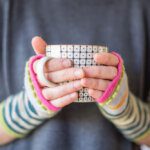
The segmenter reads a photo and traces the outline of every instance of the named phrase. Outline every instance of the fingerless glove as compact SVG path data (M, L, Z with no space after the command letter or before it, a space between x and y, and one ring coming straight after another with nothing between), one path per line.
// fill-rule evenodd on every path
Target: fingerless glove
M115 125L127 139L132 140L130 141L138 142L144 138L150 131L150 104L147 104L143 102L138 98L133 95L129 90L128 85L128 81L127 77L121 56L118 54L113 52L114 55L118 57L119 63L117 67L118 69L118 73L117 75L106 90L102 96L97 100L97 104L99 108L103 115Z
M26 63L25 72L24 85L24 90L19 93L15 95L10 96L0 104L0 123L2 127L7 133L16 138L20 138L26 135L31 131L41 124L47 119L53 117L60 109L61 108L57 108L50 103L51 102L47 100L43 97L40 86L37 80L36 75L33 70L33 65L35 61L44 57L43 55L38 55L30 58L30 60Z

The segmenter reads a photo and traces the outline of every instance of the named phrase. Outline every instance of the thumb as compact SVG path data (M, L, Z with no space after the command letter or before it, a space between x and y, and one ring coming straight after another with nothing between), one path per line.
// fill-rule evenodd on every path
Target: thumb
M31 44L36 54L45 54L45 51L47 43L40 37L38 36L36 36L32 38Z

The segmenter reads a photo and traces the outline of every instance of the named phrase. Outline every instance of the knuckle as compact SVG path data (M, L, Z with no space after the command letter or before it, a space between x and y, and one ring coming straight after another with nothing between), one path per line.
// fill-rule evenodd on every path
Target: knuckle
M60 78L64 78L64 80L70 80L71 78L71 76L73 68L68 68L70 69L66 69L61 72Z
M103 82L100 78L99 81L96 83L99 90L100 89L102 88L104 83Z
M92 79L91 85L95 88L97 88L99 86L99 82L98 84L97 79L93 80Z
M85 86L89 85L88 84L88 80L85 78L82 79L82 84Z
M73 91L77 91L77 90L81 89L81 84L79 82L75 81L73 81L71 85L73 90Z
M74 91L78 90L76 86L76 84L74 80L71 85L73 90Z
M64 83L61 87L61 93L59 89L59 91L57 90L60 96L61 95L65 95L69 93L71 89L70 83Z
M64 95L68 93L70 89L69 85L68 84L64 84L63 86L62 84L61 91L61 92L57 90L59 94L59 95ZM61 94L61 93L62 93L63 94Z
M98 73L97 74L101 76L102 73L104 69L102 66L100 66L94 71Z
M70 99L72 101L76 99L77 98L77 94L75 93L70 94L68 95L68 99Z
M62 67L61 65L62 68L67 68L72 66L72 64L71 60L63 58L62 57L61 63Z

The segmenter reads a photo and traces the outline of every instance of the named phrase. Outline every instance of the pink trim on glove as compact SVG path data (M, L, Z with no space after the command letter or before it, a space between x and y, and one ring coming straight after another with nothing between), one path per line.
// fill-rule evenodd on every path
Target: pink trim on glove
M36 76L36 75L33 69L33 65L35 61L45 56L43 55L38 55L31 57L29 61L29 70L31 78L32 81L37 95L41 101L44 106L50 110L57 111L61 109L61 108L55 106L51 104L51 102L49 100L45 99L43 95L37 79Z
M114 52L111 53L116 56L117 56L117 57L119 61L117 68L118 68L118 72L117 75L109 85L108 87L103 94L98 100L97 98L97 102L102 103L104 103L113 93L120 79L122 74L123 68L122 69L123 60L120 55Z

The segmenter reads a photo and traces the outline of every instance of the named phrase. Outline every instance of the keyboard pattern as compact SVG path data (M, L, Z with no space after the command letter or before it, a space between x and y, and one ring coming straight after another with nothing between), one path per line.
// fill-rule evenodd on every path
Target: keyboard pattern
M97 65L93 58L93 54L95 53L104 52L108 52L108 47L104 46L94 45L48 45L46 48L46 56L57 58L67 58L72 60L74 64L74 67L78 68L81 67L88 66L92 66ZM79 97L77 101L75 102L94 102L94 99L88 95L87 89L85 88L84 88L79 91ZM62 84L64 84L63 82Z

